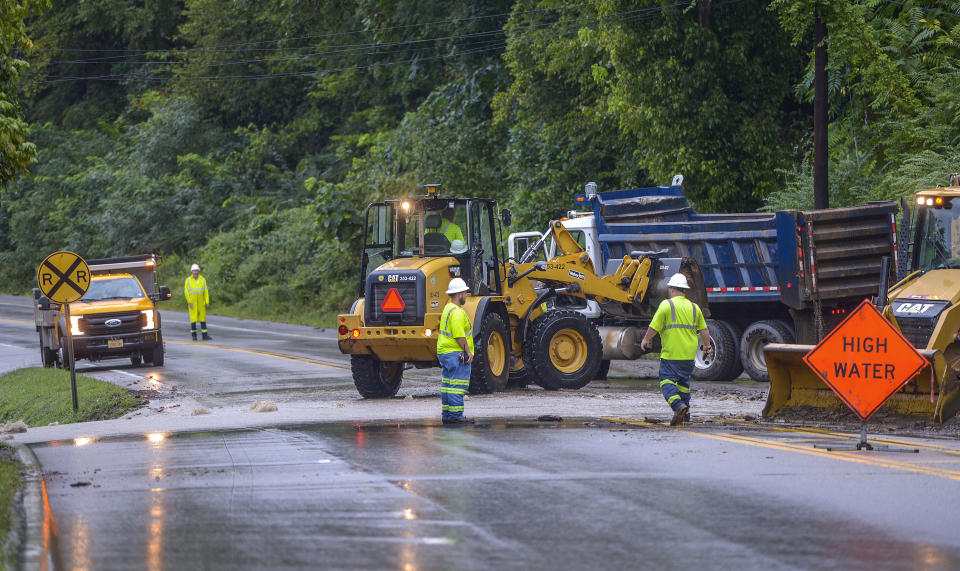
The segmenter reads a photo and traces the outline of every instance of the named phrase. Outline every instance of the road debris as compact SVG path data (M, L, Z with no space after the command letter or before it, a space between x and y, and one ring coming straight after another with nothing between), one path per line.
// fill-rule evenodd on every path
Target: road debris
M271 400L264 400L262 401L257 401L251 406L250 410L256 412L273 412L278 410L277 405Z

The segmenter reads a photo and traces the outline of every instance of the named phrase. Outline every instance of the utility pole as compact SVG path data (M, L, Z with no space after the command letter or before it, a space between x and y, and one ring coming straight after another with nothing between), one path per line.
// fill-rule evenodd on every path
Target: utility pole
M814 80L814 209L824 209L829 207L828 184L828 105L826 69L827 63L826 41L827 31L826 25L821 16L820 10L818 5L815 14L814 38L815 44Z

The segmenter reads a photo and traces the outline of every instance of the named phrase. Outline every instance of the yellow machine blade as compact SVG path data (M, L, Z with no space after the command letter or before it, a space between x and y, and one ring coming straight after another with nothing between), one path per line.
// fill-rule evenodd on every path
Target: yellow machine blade
M815 347L808 345L770 344L763 349L770 378L770 387L766 404L763 411L763 418L784 417L807 409L836 410L845 406L824 381L804 362L803 357ZM942 356L937 351L921 350L921 354L928 360L928 365L885 403L880 411L900 416L915 417L943 422L956 414L960 408L960 388L955 370L948 370ZM940 372L933 377L942 380L932 383L931 367Z

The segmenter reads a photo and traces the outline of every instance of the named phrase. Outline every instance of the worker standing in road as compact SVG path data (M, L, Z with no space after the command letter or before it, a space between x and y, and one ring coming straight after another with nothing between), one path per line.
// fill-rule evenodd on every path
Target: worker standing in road
M474 351L471 322L462 307L465 303L469 289L462 278L455 278L450 281L446 293L451 297L441 314L437 348L437 352L442 371L441 388L442 412L442 421L444 425L470 424L473 420L463 417L464 405L463 397L469 388Z
M186 298L188 307L192 340L197 341L197 324L199 324L203 340L210 340L213 338L208 335L206 320L206 308L209 307L209 296L208 287L205 279L200 273L200 268L198 264L191 265L191 275L186 278L184 288Z
M689 420L690 396L690 379L698 346L698 334L707 356L711 356L713 351L707 326L702 312L697 305L684 297L689 286L686 276L677 272L667 281L669 298L661 302L641 343L641 348L645 351L649 349L653 336L657 334L661 335L661 344L659 377L662 394L674 412L670 425L675 426Z

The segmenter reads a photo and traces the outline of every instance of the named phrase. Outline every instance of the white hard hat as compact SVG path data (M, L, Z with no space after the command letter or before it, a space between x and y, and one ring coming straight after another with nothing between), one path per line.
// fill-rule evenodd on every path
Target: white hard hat
M467 248L466 244L463 240L455 239L451 243L450 252L454 254L460 254L466 252Z
M189 270L194 271L194 270L198 271L200 270L200 266L198 264L194 263Z
M667 284L670 287L681 289L689 289L689 285L686 276L680 273L675 273L670 279Z
M449 283L448 288L445 294L452 295L461 292L469 291L469 288L466 284L462 278L453 278Z

